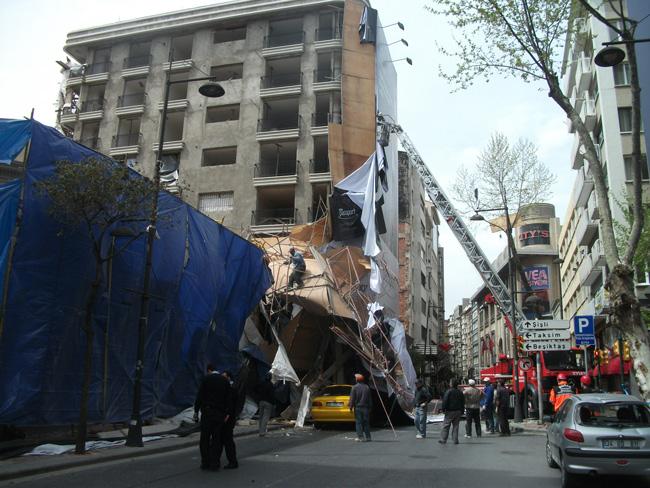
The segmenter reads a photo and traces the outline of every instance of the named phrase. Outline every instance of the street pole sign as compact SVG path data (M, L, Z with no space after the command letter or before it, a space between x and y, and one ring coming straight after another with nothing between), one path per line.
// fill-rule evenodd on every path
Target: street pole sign
M574 330L577 346L588 346L592 345L595 346L594 323L594 316L574 316Z
M546 320L537 319L533 320L526 320L521 323L521 330L568 330L570 327L570 322L566 320Z
M544 330L538 330L526 331L521 333L521 337L526 341L533 341L556 340L569 340L571 336L570 330L550 329Z
M532 366L532 359L527 357L519 359L519 368L524 371L528 371Z
M571 350L571 340L547 340L545 341L539 341L525 342L521 345L524 352L533 351L556 351Z

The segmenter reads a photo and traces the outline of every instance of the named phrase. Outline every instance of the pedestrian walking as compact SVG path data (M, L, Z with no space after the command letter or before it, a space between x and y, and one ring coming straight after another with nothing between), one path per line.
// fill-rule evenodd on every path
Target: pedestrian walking
M302 278L306 270L306 266L304 258L302 254L293 247L289 248L290 258L286 262L287 264L290 263L293 265L293 270L289 277L288 286L291 290L296 284L298 287L302 287L304 283Z
M427 414L427 406L432 398L430 391L424 384L422 380L417 379L415 383L416 388L415 395L415 416L414 420L416 429L416 438L419 439L426 438Z
M239 412L239 396L237 388L235 387L232 374L228 371L224 371L222 374L229 383L230 393L230 400L228 404L227 417L223 427L222 440L228 464L224 466L224 469L234 469L238 468L238 462L236 452L236 448L234 440L234 429Z
M274 386L271 380L271 373L267 373L262 381L257 386L255 389L258 399L258 413L259 417L258 422L258 435L262 437L266 436L268 430L267 426L273 412L275 403Z
M203 378L197 394L194 406L194 422L199 421L199 411L200 413L200 441L201 469L207 469L218 470L220 466L220 460L222 448L222 431L224 424L228 419L228 406L230 402L230 387L227 381L210 363L206 369L208 374Z
M495 400L500 429L499 436L510 436L510 432L508 416L510 399L510 391L505 385L503 381L499 381L495 396Z
M442 409L445 414L441 434L441 438L438 442L442 444L446 444L449 434L450 425L452 428L452 439L454 444L459 444L458 436L459 424L465 405L465 400L463 394L458 388L459 382L454 380L451 387L444 393L442 404Z
M476 383L474 379L469 379L469 387L464 389L463 394L465 400L466 422L466 429L465 438L472 438L472 423L474 423L476 435L477 437L481 437L480 405L484 395L482 391L475 386Z
M356 383L351 390L348 406L350 411L354 410L356 432L357 436L355 440L369 442L371 441L370 426L370 411L372 407L372 401L370 387L365 383L365 379L362 374L356 373L355 378Z
M484 379L484 384L483 397L481 401L481 406L483 410L485 418L486 426L486 431L491 434L495 433L494 404L494 387L491 382L490 377Z

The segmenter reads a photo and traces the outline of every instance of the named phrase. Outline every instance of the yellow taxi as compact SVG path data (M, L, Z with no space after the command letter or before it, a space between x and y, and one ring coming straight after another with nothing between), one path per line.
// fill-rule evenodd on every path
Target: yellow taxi
M350 411L348 404L352 385L329 385L322 390L312 399L311 408L311 416L315 427L319 427L322 423L347 423L355 421L354 412Z

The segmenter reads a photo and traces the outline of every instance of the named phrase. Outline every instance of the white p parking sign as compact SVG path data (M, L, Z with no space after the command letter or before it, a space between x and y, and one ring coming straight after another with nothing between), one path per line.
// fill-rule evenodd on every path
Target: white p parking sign
M574 332L577 346L585 345L583 346L595 345L594 326L594 316L574 316Z

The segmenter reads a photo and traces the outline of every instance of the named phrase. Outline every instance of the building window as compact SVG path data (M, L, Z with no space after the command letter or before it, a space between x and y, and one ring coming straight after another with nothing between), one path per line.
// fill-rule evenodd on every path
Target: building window
M225 28L214 31L213 36L213 43L220 43L241 40L246 40L246 26L244 25L242 26L236 26L228 28Z
M625 177L628 182L633 181L632 160L632 156L627 154L624 158ZM640 160L642 179L645 180L649 180L650 178L646 155L641 155Z
M233 210L234 204L234 192L230 191L219 192L199 194L199 210L204 213L213 212L224 212Z
M615 86L622 86L629 85L631 80L630 67L629 63L622 63L613 67Z
M427 314L427 303L425 299L423 297L421 300L421 307L422 313L426 318Z
M427 339L427 329L425 326L421 326L421 337L422 341L426 341Z
M212 66L210 70L210 76L215 78L217 82L218 81L227 81L235 79L241 79L243 72L243 66L242 62L237 64L232 64L216 66Z
M426 287L426 284L427 282L425 274L421 272L421 282L422 286Z
M237 146L232 147L227 147L207 149L203 150L202 166L205 167L236 164Z
M620 132L623 133L632 131L632 107L619 107L618 112Z
M236 104L237 105L229 105L209 107L206 110L206 118L205 120L206 124L219 122L230 121L236 121L239 119L240 105Z

